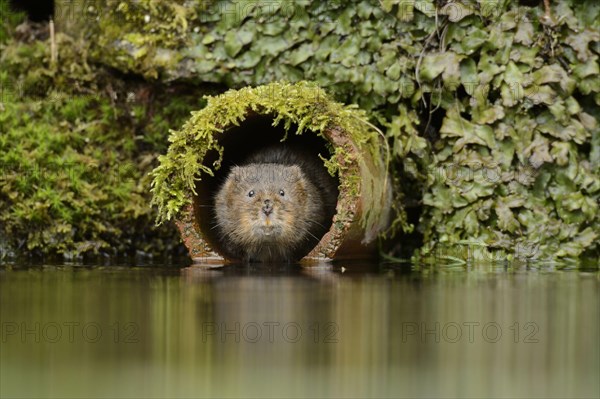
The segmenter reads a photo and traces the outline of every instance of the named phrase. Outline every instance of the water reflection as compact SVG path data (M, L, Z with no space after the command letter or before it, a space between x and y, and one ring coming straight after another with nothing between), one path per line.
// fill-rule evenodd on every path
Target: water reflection
M277 397L285 396L392 397L473 397L492 396L599 397L600 324L599 271L510 268L489 265L451 268L372 265L341 265L306 268L283 266L230 266L222 268L186 267L83 267L61 266L0 268L0 313L2 332L0 344L0 397L118 397L229 396Z

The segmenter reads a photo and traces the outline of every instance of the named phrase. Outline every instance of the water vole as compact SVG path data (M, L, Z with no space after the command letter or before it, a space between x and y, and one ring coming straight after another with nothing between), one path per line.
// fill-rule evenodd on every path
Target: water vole
M272 262L281 261L295 261L308 253L318 242L331 225L338 196L337 179L329 175L318 155L309 152L284 146L264 148L255 153L238 166L232 167L215 197L215 219L223 251L230 257L246 261Z

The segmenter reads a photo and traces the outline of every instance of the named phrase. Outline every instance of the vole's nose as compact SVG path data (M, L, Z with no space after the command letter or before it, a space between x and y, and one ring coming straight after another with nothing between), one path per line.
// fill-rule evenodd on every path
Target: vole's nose
M272 203L271 200L268 199L264 201L264 204L262 208L263 213L267 216L271 214L273 209Z

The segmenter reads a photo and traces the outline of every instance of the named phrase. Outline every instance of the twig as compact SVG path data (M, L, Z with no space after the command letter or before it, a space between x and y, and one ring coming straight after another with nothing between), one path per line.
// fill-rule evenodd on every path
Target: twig
M55 30L54 23L52 19L50 19L49 24L50 35L51 55L51 65L53 66L56 64L57 60L57 47L56 43Z
M416 64L415 71L415 79L420 90L421 88L421 84L419 76L421 63L427 49L431 41L435 36L437 32L437 27L436 25L436 30L430 34L426 40L420 53ZM426 104L425 100L422 96L422 100L424 104L425 106Z
M544 0L545 15L549 18L552 19L552 17L550 7L550 0Z
M543 23L549 25L553 25L553 19L550 6L550 0L544 0L543 4L544 4L545 13L544 14L542 18L541 18Z

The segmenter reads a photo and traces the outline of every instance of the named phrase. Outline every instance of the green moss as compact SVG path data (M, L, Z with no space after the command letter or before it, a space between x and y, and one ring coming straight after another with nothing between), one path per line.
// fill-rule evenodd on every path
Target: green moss
M127 83L100 67L87 64L87 46L64 35L57 35L61 63L50 66L48 42L36 40L25 43L10 39L3 45L0 60L0 85L4 90L0 109L0 258L12 254L60 255L69 258L90 254L122 255L140 252L150 255L169 254L180 242L172 226L157 228L153 222L156 216L149 204L149 172L154 166L158 151L166 148L168 131L164 126L183 123L191 109L202 107L204 103L199 92L183 93L173 100L168 88L150 86L139 82ZM36 26L24 26L29 35L37 36Z
M25 18L25 14L21 12L16 11L12 9L8 0L0 0L0 44L5 43L11 36L12 32L17 25L22 22Z

